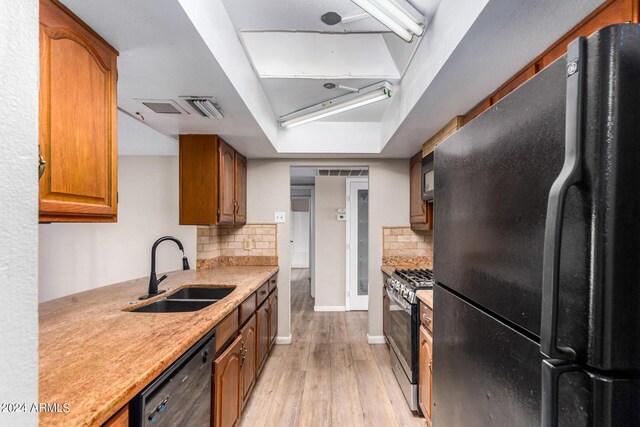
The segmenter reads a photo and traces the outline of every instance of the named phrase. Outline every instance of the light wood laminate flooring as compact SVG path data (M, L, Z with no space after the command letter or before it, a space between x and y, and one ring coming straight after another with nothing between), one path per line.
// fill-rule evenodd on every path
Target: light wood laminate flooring
M382 427L405 426L426 426L425 420L410 411L391 368L387 345L368 345L367 340L367 312L313 312L314 301L310 296L309 272L305 269L296 269L292 271L291 298L292 344L275 346L243 412L239 427L278 426L378 426Z

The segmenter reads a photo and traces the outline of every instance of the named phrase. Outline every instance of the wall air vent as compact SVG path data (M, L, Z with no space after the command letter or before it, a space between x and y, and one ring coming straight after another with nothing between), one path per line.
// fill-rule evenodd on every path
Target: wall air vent
M342 176L347 177L364 176L368 176L368 169L365 168L361 169L340 169L332 168L330 169L318 169L318 176Z
M213 97L209 97L187 96L180 97L185 100L196 112L200 113L203 117L207 117L213 119L222 119L224 116L219 105L213 101Z
M184 114L182 113L190 114L172 99L134 99L152 111L157 114Z

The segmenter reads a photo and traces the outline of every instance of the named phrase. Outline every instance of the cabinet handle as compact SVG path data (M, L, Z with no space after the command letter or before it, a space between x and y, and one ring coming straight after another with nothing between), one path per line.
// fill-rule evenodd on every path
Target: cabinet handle
M430 361L429 362L428 366L431 373L433 372L432 367L432 360Z
M265 290L264 290L260 292L260 295L264 295L268 292Z
M433 320L425 314L423 314L423 320L426 322L430 322Z
M234 212L237 213L239 212L239 205L238 203L234 201Z
M39 179L43 176L46 166L46 162L43 157L40 150L40 145L39 147L39 157L38 161Z

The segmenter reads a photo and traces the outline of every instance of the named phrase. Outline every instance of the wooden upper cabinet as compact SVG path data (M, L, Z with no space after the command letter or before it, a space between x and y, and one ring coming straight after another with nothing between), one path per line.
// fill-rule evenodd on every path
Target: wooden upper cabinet
M235 215L235 150L223 141L220 141L219 148L219 166L218 170L219 182L219 212L218 223L223 224L233 224Z
M181 135L179 153L180 175L180 225L240 224L246 223L246 159L216 135Z
M500 87L493 93L469 111L464 118L465 125L530 78L566 53L568 44L580 36L588 36L608 25L631 22L635 23L639 22L639 0L606 0L597 8L519 72Z
M422 151L410 159L410 223L412 228L424 229L427 225L427 206L426 202L422 200Z
M242 338L240 335L213 363L214 388L213 393L213 427L234 427L240 417L242 393L240 381L240 374L242 366Z
M117 217L117 62L118 52L56 0L40 0L40 80L39 109L39 150L45 165L39 184L40 199L39 204L40 222L114 222Z
M246 223L247 205L247 159L239 153L235 151L234 168L234 189L235 209L234 222L237 224L242 224Z
M206 225L217 223L218 193L217 161L218 157L218 138L214 135L181 135L179 141L179 170L180 192L179 200L180 204L180 224Z

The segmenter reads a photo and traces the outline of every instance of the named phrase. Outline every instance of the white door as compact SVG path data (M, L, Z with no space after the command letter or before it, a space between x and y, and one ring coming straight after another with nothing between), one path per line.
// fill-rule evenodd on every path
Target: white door
M368 227L369 223L368 216L369 195L368 190L368 180L360 178L347 178L347 280L346 309L351 311L356 310L368 310L368 289L369 285L368 276Z
M292 211L291 213L292 229L292 268L309 268L309 255L310 244L309 240L310 234L310 213L302 211Z

